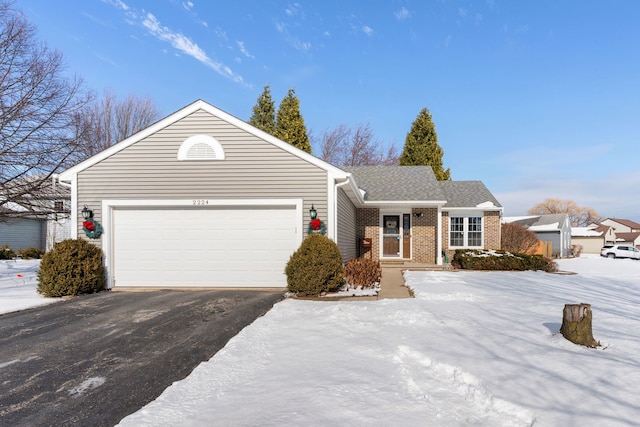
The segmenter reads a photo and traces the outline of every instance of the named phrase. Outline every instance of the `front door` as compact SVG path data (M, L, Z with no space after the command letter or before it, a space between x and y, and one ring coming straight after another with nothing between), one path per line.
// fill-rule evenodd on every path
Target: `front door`
M400 257L400 246L401 236L400 232L401 228L400 215L383 215L383 257Z

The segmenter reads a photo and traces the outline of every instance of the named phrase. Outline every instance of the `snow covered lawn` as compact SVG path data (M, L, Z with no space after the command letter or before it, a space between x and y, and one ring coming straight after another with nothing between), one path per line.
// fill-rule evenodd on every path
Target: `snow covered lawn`
M158 399L122 421L121 426L223 425L246 426L308 425L313 426L355 425L449 426L553 426L564 425L599 426L636 426L640 419L640 401L637 395L640 379L640 262L589 257L560 261L560 268L581 274L562 275L533 272L408 272L405 280L415 291L416 299L342 302L284 301L237 335L211 360L198 366L190 376L167 389ZM558 334L564 303L592 303L594 337L604 345L598 350L573 345Z
M224 425L245 426L311 425L496 426L624 426L639 425L640 401L637 396L640 374L640 261L612 260L595 256L559 261L561 269L580 273L565 275L530 272L407 272L404 278L416 293L416 299L365 301L315 301L285 300L236 336L209 361L198 366L190 376L168 388L158 399L120 422L122 426ZM35 261L0 262L0 313L55 300L42 298L35 293ZM573 345L558 334L564 303L592 303L594 337L603 344L598 350Z
M59 298L45 298L37 293L37 282L36 275L40 260L0 260L0 314L26 309L32 307L43 305L59 301Z

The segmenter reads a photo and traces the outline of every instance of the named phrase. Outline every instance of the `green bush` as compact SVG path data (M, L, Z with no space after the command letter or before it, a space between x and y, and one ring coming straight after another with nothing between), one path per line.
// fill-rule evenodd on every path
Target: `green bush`
M102 261L103 253L101 249L81 238L75 240L70 239L57 243L52 250L44 254L40 263L40 268L38 272L38 292L47 297L57 297L97 292L105 288L105 272Z
M0 260L8 260L13 259L16 257L16 253L10 248L9 249L8 245L3 245L5 246L0 247Z
M320 234L312 234L305 238L300 247L293 253L288 262L285 269L289 291L305 295L316 295L326 292L338 291L344 284L344 268L342 264L342 258L337 244L327 237Z
M360 286L364 289L369 288L373 288L375 284L380 282L382 272L379 262L373 260L368 258L351 258L345 267L345 276L347 283L356 287Z
M502 251L492 251L470 250L460 249L456 250L452 264L457 268L463 269L482 270L517 271L534 270L541 270L547 272L553 272L557 271L557 264L551 260L540 255L532 255Z
M24 259L41 259L44 254L46 252L40 249L36 248L31 247L33 248L30 248L18 250L18 251L17 255Z

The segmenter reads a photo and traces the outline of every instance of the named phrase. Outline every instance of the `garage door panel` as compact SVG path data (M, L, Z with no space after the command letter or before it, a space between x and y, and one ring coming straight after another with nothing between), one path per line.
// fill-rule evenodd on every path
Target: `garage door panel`
M116 286L156 286L189 287L216 286L221 287L286 287L284 268L290 256L297 247L296 211L293 206L281 207L222 207L193 209L177 208L113 209L113 275Z

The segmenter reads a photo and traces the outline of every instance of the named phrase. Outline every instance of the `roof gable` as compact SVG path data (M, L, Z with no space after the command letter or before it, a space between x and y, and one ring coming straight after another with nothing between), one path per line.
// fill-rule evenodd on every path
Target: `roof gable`
M634 221L626 219L608 218L602 222L607 221L617 223L633 230L640 230L640 223L638 223Z
M202 110L218 118L298 157L332 174L336 178L345 179L349 176L342 170L296 147L252 126L245 122L225 112L202 100L198 100L181 109L124 140L110 147L90 158L74 166L60 174L60 181L71 181L72 177L84 170L144 139L175 123L199 110Z

